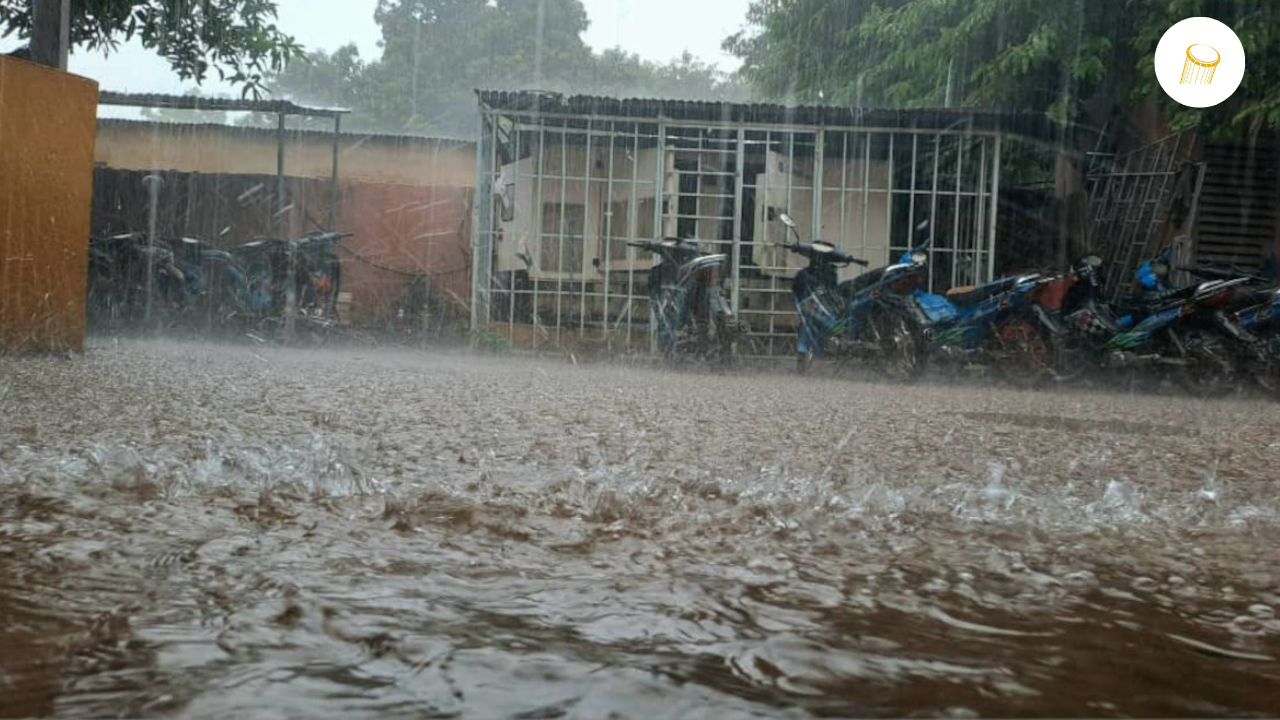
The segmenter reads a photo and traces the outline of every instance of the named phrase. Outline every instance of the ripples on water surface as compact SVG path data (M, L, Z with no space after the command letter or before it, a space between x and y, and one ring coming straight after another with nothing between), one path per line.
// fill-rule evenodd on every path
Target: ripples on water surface
M1169 398L1011 392L980 387L899 387L767 374L717 378L632 368L355 351L315 353L135 344L96 346L84 359L0 359L0 715L231 717L718 717L1058 715L1273 715L1280 711L1280 406L1250 402L1199 403Z

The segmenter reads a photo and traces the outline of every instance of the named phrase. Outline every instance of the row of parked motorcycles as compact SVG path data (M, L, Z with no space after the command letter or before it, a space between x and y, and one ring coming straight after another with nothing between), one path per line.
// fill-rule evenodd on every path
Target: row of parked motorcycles
M241 243L226 251L196 238L162 238L150 243L147 233L129 233L90 239L87 312L95 328L119 329L149 325L153 327L185 328L213 333L272 333L282 328L287 311L290 270L292 264L297 312L294 321L310 332L320 332L336 324L336 301L342 273L337 248L350 233L312 232L293 240L262 239Z
M978 286L937 294L927 291L928 223L916 227L918 244L888 265L840 282L838 268L870 265L823 240L802 241L794 222L784 213L780 217L795 239L783 246L808 261L793 279L792 291L798 315L797 362L801 373L809 371L818 357L869 364L893 380L914 380L930 365L954 372L991 374L1019 386L1116 376L1129 380L1172 384L1206 397L1251 385L1280 395L1280 291L1269 280L1230 268L1172 267L1172 245L1141 264L1134 279L1136 291L1118 302L1105 301L1101 259L1095 255L1082 256L1061 272L1016 274ZM704 254L686 240L630 243L654 253L658 262L650 274L649 291L660 347L667 358L689 354L723 364L757 346L747 326L735 317L724 289L726 258L723 254ZM1190 275L1196 281L1178 288L1170 283L1175 273Z

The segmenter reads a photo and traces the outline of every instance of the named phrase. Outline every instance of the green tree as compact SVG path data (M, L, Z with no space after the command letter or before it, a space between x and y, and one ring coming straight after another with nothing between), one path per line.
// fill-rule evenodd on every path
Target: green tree
M1280 7L1268 0L1064 0L1057 2L1007 0L756 0L749 9L747 28L725 41L725 47L743 59L743 75L760 91L772 97L809 102L907 107L941 106L950 97L954 105L1043 110L1067 129L1081 125L1092 131L1113 121L1136 102L1155 94L1176 128L1198 123L1218 133L1280 120ZM1232 101L1208 110L1187 110L1157 93L1152 61L1159 39L1172 24L1191 15L1217 18L1237 31L1249 58L1249 73Z
M517 90L532 89L569 93L709 99L745 99L747 85L688 55L667 64L655 64L615 48L596 55L581 39L589 24L581 0L380 0L375 17L382 28L382 58L363 64L354 48L344 48L332 54L313 53L303 61L295 62L271 81L277 92L299 101L342 106L357 110L346 124L347 128L429 133L473 137L477 120L476 88Z
M277 8L274 0L74 0L71 4L70 32L72 46L109 52L117 49L121 40L138 39L144 47L157 53L167 61L180 78L202 82L212 70L221 79L241 87L244 95L259 95L268 74L283 68L290 59L301 55L302 49L295 39L276 27ZM32 22L32 0L0 0L0 36L28 39Z

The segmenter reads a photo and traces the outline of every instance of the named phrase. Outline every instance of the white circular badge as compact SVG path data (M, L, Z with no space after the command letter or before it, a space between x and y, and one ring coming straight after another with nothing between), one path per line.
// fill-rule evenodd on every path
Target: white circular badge
M1154 64L1156 75L1164 91L1174 100L1186 106L1200 108L1215 106L1230 97L1240 85L1245 71L1246 59L1242 44L1231 28L1215 19L1203 17L1192 17L1177 23L1165 33L1157 47Z

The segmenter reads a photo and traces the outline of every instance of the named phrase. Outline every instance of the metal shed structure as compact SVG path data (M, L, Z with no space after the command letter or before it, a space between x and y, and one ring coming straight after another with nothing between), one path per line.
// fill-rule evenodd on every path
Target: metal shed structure
M725 253L730 259L729 288L734 306L771 354L789 353L794 343L795 311L789 283L802 264L777 244L788 239L778 215L787 211L809 237L822 237L876 267L916 243L911 230L925 219L931 221L930 282L936 290L982 282L993 277L1003 136L1010 134L1045 136L1050 131L1044 116L963 110L882 110L562 96L547 93L479 91L480 119L473 229L472 329L536 349L594 342L616 352L644 351L652 345L646 282L651 258L626 246L627 240L679 237L697 241L704 251Z

